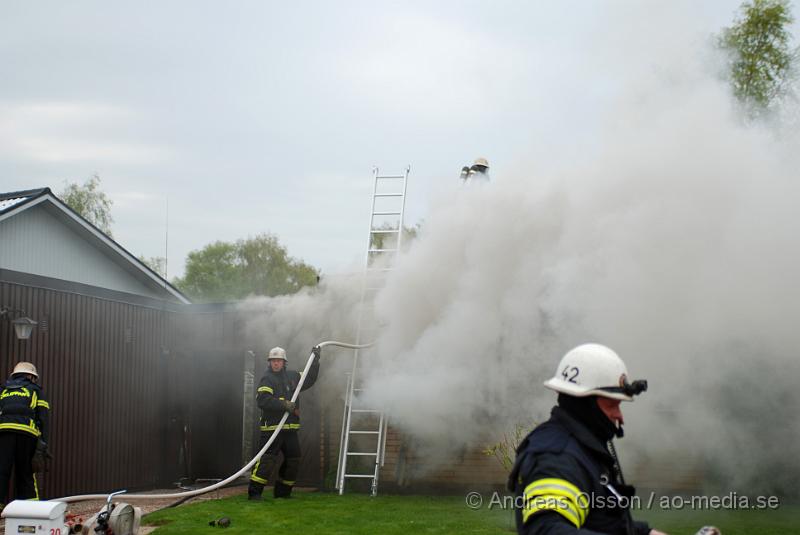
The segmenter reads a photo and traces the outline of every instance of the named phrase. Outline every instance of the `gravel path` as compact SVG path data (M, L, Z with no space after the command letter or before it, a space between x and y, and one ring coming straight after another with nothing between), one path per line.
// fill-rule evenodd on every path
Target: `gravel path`
M87 520L101 509L105 504L105 500L92 500L68 504L68 512L81 516L83 520ZM209 500L213 500L246 493L246 486L242 485L216 490L190 499L183 504L189 504ZM143 515L163 508L175 503L177 499L159 499L161 500L134 501L130 503L141 508ZM157 494L182 492L178 489L173 488L169 489L158 489L136 494ZM142 526L139 531L139 535L147 535L157 528L153 527ZM5 524L4 519L0 524L0 535L5 533ZM124 502L124 496L119 496L118 500Z

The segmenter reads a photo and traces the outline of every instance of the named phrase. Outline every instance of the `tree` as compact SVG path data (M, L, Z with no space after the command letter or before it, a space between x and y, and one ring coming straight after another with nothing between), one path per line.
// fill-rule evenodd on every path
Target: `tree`
M167 275L166 271L167 267L166 258L161 256L149 257L145 257L144 255L140 255L138 259L163 278L166 278Z
M788 0L752 0L741 5L742 16L730 28L724 28L718 39L719 46L729 54L728 76L735 96L744 106L749 117L754 118L763 115L792 92L793 65L798 52L790 48L791 35L788 29L793 20Z
M59 193L60 199L72 209L110 237L112 236L111 227L113 220L110 212L113 202L99 187L101 180L99 175L95 173L82 186L75 183L65 183L65 189Z
M200 301L213 302L242 299L250 295L274 296L295 293L303 287L316 285L319 273L317 269L289 256L285 247L281 245L276 237L270 234L261 234L255 237L233 243L220 241L212 243L200 250L189 253L186 264L185 277L173 280L173 284L193 299Z
M370 249L392 249L396 248L397 242L397 233L377 233L371 234L370 243ZM402 249L405 250L412 241L416 239L422 227L422 223L418 223L413 227L409 227L403 226L402 239ZM379 231L384 230L393 231L397 228L390 223L387 223L373 229Z

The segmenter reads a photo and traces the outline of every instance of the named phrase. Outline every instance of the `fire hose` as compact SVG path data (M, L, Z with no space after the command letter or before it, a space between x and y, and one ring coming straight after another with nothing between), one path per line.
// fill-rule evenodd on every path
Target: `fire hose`
M282 429L290 413L285 411L283 416L269 439L257 454L244 466L234 474L223 480L203 488L176 493L156 494L124 494L124 500L148 500L189 498L211 492L227 485L234 481L249 471L272 444ZM58 498L51 501L67 502L67 503L91 500L106 499L109 494L91 494L89 495L80 495ZM291 402L296 402L315 355L312 352L301 375L300 380L291 398ZM335 341L326 341L317 345L321 348L331 345L349 349L364 349L372 346L374 344L366 344L358 345ZM120 494L126 492L121 490Z

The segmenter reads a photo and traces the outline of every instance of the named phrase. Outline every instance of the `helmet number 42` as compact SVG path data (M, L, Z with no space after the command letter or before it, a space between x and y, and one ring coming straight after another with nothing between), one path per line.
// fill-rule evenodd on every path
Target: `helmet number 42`
M576 367L570 367L568 364L563 370L561 374L564 380L573 383L577 384L577 381L575 381L579 374L579 369Z

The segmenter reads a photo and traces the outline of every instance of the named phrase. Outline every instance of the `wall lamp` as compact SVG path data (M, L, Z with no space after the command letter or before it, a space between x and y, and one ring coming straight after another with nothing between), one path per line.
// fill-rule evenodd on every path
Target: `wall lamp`
M5 307L0 307L0 316L9 319L14 328L16 337L21 340L26 340L30 338L34 326L35 326L39 323L26 316L24 310L15 308ZM15 319L11 319L13 314Z

